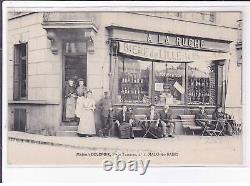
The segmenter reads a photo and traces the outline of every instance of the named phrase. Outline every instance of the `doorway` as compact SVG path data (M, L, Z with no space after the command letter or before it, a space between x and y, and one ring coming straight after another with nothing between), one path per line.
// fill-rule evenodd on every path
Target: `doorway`
M65 93L66 95L65 88L70 85L68 83L70 79L74 81L74 89L75 89L79 86L78 81L79 79L83 79L86 87L87 85L87 52L86 48L87 48L86 42L82 41L65 41L63 45L63 55L64 59L63 72L63 95L62 93L63 101L63 115L62 117L63 121L76 121L74 117L73 116L69 118L68 115L66 118L66 108L67 110L66 99L67 99Z

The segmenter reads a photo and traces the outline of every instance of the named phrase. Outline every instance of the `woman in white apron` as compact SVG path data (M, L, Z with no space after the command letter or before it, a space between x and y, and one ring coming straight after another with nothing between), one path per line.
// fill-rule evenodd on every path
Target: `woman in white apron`
M96 134L95 124L94 115L95 106L95 102L92 98L92 93L89 89L87 92L87 96L86 97L82 96L78 97L76 105L76 116L81 119L80 120L77 133L78 133L79 136L85 136L87 137L92 136Z

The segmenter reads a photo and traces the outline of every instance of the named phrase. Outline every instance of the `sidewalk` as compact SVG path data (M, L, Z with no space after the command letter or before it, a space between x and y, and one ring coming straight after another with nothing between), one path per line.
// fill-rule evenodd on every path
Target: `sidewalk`
M167 148L173 147L176 149L183 148L183 146L188 145L190 149L195 148L200 150L216 149L221 147L226 148L231 148L238 143L241 138L240 136L222 136L216 137L202 136L180 135L174 137L176 138L169 138L155 139L145 138L125 139L121 139L113 137L106 138L96 137L92 137L86 138L82 137L52 136L46 136L35 134L31 134L22 132L12 131L8 131L8 139L11 140L48 145L69 147L73 148L95 150L93 149L114 150L137 150L139 149L143 151L161 151Z
M237 166L242 164L242 136L222 136L216 137L179 135L174 138L151 139L147 138L124 139L114 138L108 138L92 137L86 138L58 136L45 136L20 132L8 131L8 162L13 165L17 164L28 165L32 164L37 165L51 165L49 164L58 165L64 164L77 165L84 165L88 164L95 165L100 165L105 157L103 156L92 156L91 153L110 153L113 155L119 153L125 153L122 158L128 159L135 158L142 160L150 159L152 165L165 165L169 166L192 165L196 165L200 166L205 165L219 166L224 165ZM87 156L76 156L77 153L89 154ZM160 155L162 154L168 154L173 153L178 155L176 156Z

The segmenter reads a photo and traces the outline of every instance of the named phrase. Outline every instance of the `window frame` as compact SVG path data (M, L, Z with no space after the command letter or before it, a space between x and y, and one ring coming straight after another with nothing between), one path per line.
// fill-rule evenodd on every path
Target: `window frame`
M13 100L19 101L28 99L28 42L23 43L15 44L14 45L14 54L13 59L14 57L13 66ZM25 79L26 84L25 89L25 95L23 98L21 94L22 92L22 80L21 75L22 77L22 65L20 57L21 46L25 46L26 53L25 56L25 66L26 64L25 71L26 76ZM16 68L18 68L18 78L16 81ZM17 84L17 85L14 84L18 83ZM17 87L17 91L16 89Z

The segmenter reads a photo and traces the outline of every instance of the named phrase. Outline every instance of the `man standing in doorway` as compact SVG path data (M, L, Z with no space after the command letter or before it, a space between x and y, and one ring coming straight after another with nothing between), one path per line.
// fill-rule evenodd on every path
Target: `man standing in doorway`
M110 131L112 127L112 121L111 116L113 109L112 98L111 100L110 95L108 91L107 91L105 92L104 93L104 98L101 99L100 104L101 116L101 120L103 124L104 127L103 128L104 136L110 136Z

